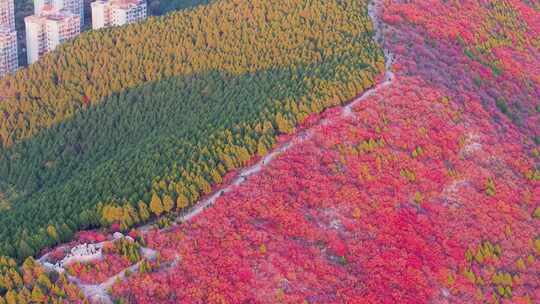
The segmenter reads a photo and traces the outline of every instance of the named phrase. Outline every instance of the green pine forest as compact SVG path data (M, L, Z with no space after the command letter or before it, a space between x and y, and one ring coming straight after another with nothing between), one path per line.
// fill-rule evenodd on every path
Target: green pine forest
M140 24L85 33L46 56L38 63L0 81L1 96L0 111L4 119L0 121L0 228L0 253L21 261L45 248L70 239L77 230L118 225L125 230L156 216L182 211L210 192L212 185L219 184L226 173L244 166L256 155L262 156L275 145L276 135L294 132L294 126L311 114L347 102L371 86L384 67L384 56L373 40L373 28L367 13L367 0L300 0L282 1L260 0L218 0L209 4L152 18Z

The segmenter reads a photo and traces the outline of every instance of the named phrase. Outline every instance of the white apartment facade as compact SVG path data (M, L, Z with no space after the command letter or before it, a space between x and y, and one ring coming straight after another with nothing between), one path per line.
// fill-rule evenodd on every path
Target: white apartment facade
M67 11L80 16L81 28L84 24L84 0L34 0L34 14L39 15L45 10L62 10Z
M12 31L15 31L14 5L14 0L0 0L0 27L4 27Z
M14 72L18 69L18 64L17 41L17 35L15 31L9 28L5 27L1 27L0 30L0 78L5 76L6 74Z
M113 26L119 26L144 20L147 16L147 5L146 0L99 0L91 3L92 15L92 28L96 30L101 28Z
M42 55L55 49L58 45L79 35L81 27L80 16L67 11L49 10L43 10L40 15L34 15L25 18L28 64L36 62Z

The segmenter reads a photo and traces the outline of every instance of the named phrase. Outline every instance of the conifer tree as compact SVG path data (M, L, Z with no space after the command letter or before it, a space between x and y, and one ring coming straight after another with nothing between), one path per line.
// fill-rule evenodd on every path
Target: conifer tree
M52 287L52 283L49 278L45 273L43 273L38 276L37 283L47 289L45 290L50 290Z
M189 202L188 198L184 195L183 194L179 194L177 198L177 200L176 204L178 209L181 210L189 206Z
M290 123L285 116L280 113L279 112L276 116L275 120L278 128L278 131L282 133L289 134L293 132L293 128Z
M23 287L18 293L18 302L19 304L23 304L30 303L31 301L31 292L25 287Z
M36 285L35 284L32 290L31 297L32 304L33 303L45 303L46 301L46 297L41 289Z
M55 227L51 225L50 224L47 228L47 232L48 236L56 242L58 242L59 238L57 231Z
M164 207L160 198L155 192L152 196L152 198L150 204L150 209L156 216L160 216L164 211Z
M138 206L139 215L141 219L144 223L146 221L150 218L150 214L148 210L148 207L145 202L141 201L139 201Z
M218 171L216 169L212 169L214 170L211 170L211 176L215 184L221 184L222 182L222 178Z
M257 155L260 157L262 157L266 155L268 151L267 152L267 148L263 140L261 140L263 139L259 140L257 147Z
M173 200L169 195L165 195L163 198L163 206L164 212L169 212L174 208L175 204Z
M5 296L6 303L9 304L17 304L17 293L13 290L8 290Z
M29 256L31 256L34 254L34 250L29 246L25 240L21 240L18 245L18 255L20 260L21 260Z

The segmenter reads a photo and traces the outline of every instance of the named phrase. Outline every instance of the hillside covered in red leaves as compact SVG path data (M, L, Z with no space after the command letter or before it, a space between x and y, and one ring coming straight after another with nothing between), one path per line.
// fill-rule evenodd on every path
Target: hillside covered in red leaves
M146 237L149 246L159 251L164 261L178 260L172 268L135 275L113 287L114 296L131 303L540 303L540 173L536 168L539 159L540 61L540 4L533 1L385 1L378 12L384 25L385 48L395 55L395 80L354 107L353 115L345 116L339 108L326 112L327 123L313 127L313 136L295 144L259 174L220 198L216 205L192 220L168 232L150 232Z
M393 57L393 79L379 85L352 108L351 114L342 108L328 110L319 117L310 117L291 135L282 138L290 147L256 174L220 197L214 205L192 219L165 231L149 230L134 236L160 256L112 286L111 294L122 303L540 303L540 21L540 3L534 0L456 1L405 1L385 0L378 4L377 12L384 39L383 46ZM101 269L117 269L102 262Z

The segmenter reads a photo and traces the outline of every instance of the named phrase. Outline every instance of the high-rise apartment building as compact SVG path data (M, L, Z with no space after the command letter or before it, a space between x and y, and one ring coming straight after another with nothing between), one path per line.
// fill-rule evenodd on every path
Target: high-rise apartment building
M80 16L81 28L84 24L84 0L34 0L34 15L40 15L43 10L64 10Z
M5 76L7 74L16 71L18 67L17 39L17 35L15 31L9 28L5 27L0 27L0 78Z
M55 49L60 44L79 35L81 27L80 16L64 10L53 10L46 8L38 15L25 17L27 50L28 63L31 64L38 60L40 56Z
M9 30L14 31L15 29L14 6L14 0L0 0L0 27L4 27L8 29Z
M97 29L105 27L115 26L119 26L144 20L147 16L147 7L146 0L99 0L91 3L92 13L92 25L93 29Z

